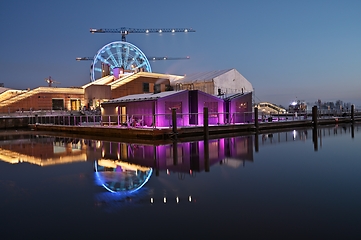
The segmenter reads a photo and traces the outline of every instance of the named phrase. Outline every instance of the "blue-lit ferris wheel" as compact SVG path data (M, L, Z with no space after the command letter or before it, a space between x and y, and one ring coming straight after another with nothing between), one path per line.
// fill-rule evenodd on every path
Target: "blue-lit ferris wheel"
M102 161L106 163L102 165L95 161L94 164L94 168L96 175L96 179L97 183L103 187L108 191L114 193L118 193L124 195L130 194L135 192L141 189L148 181L152 175L153 169L144 167L134 167L127 168L126 164L121 165L121 161L104 160Z
M105 45L98 51L94 57L91 69L91 82L102 77L105 70L104 66L106 66L111 75L116 68L124 70L122 71L137 72L137 71L152 72L151 67L149 62L147 58L143 52L139 48L132 44L128 42L120 41L115 41Z
M122 35L122 40L109 43L101 48L93 58L85 57L75 59L78 60L93 60L90 72L92 82L105 76L113 75L116 69L120 69L125 72L139 72L137 71L152 72L148 59L142 51L134 45L126 41L126 36L130 33L142 33L146 34L153 33L171 33L182 32L186 33L191 32L195 32L195 30L191 28L155 28L145 29L121 27L123 28L111 29L99 29L91 28L90 33L118 33ZM172 60L189 59L189 57L182 58L152 57L152 61L157 60Z

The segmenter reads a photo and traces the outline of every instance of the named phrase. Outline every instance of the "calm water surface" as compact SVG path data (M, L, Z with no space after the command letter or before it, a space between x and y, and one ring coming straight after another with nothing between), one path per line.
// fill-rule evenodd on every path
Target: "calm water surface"
M9 132L0 136L0 221L1 239L80 239L100 237L111 237L119 239L272 239L357 239L361 236L361 126L344 125L314 130L310 129L217 139L211 139L207 142L200 141L153 145L103 141L47 135L22 134Z

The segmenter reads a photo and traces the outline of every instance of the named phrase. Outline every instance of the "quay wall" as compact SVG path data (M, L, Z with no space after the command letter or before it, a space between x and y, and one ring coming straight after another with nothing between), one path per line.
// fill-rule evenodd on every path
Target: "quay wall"
M13 129L28 128L29 124L29 118L25 117L9 117L5 118L0 118L0 129Z

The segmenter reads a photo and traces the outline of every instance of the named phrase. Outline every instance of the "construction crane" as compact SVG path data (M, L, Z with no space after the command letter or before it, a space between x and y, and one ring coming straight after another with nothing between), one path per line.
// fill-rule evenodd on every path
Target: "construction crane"
M77 57L76 61L91 60L94 62L91 66L91 81L93 81L103 75L108 73L109 70L104 69L104 67L113 69L121 67L125 70L151 72L149 61L170 60L186 60L191 58L189 57L148 57L144 55L144 53L135 46L128 42L126 42L126 35L133 33L171 33L182 32L186 33L191 32L195 32L195 30L191 28L164 28L166 29L156 28L146 29L122 27L121 28L111 29L100 29L90 28L91 33L121 33L121 41L115 41L106 45L98 51L94 58L88 57Z
M110 29L106 28L102 28L98 29L92 28L90 30L91 33L119 33L122 35L122 39L120 39L124 42L126 42L126 35L130 34L131 33L147 33L145 34L152 33L166 33L185 32L183 33L191 32L195 32L195 30L191 28L163 28L165 29L159 28L151 28L147 29L133 28L122 27L120 28Z
M60 84L60 82L58 82L52 79L50 75L49 77L44 80L47 82L49 87L52 87L52 84Z
M147 57L147 59L151 61L166 60L187 60L191 58L188 56L186 57ZM78 57L77 56L76 61L91 61L95 59L92 57Z

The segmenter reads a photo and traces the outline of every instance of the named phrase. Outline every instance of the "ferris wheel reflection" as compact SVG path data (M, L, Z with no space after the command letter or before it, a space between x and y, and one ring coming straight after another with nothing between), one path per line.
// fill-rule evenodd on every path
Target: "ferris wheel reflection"
M102 186L108 191L112 193L125 194L130 194L135 192L142 188L148 181L151 175L152 175L153 169L149 167L145 167L120 161L118 161L107 159L101 159L94 162L94 166L96 177L97 183Z

